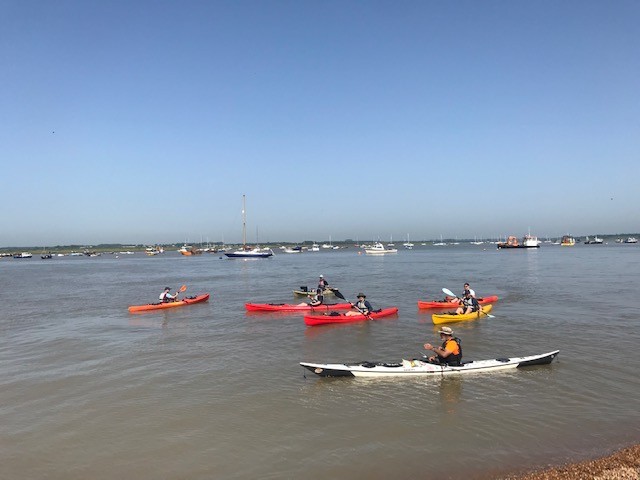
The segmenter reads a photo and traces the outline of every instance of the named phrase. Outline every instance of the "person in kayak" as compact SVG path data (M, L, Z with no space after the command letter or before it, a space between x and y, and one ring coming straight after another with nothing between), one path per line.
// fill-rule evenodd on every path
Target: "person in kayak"
M435 347L429 343L424 344L425 350L431 350L436 354L428 358L428 362L433 363L447 365L457 366L461 365L462 354L461 341L459 338L453 336L453 331L450 327L444 326L439 331L440 337L443 341L442 345L438 347Z
M456 314L465 314L482 311L482 308L476 298L472 295L470 290L465 290L464 296L459 306L456 311Z
M170 287L165 287L164 291L159 295L159 300L164 303L173 302L177 301L178 293L174 294L169 293L171 289Z
M329 288L329 284L322 274L319 276L318 285L317 289L321 289L322 292L327 289Z
M373 310L373 308L369 301L366 300L366 295L363 293L358 293L356 303L352 305L355 310L351 310L345 313L346 316L359 315L363 314L368 316Z
M467 291L471 292L471 296L475 298L477 296L476 295L475 291L470 288L470 284L468 282L463 284L463 291L461 297L456 297L446 296L445 299L446 302L450 302L454 303L461 304Z
M322 305L324 300L324 297L322 293L323 292L322 288L319 287L316 289L314 294L310 294L308 295L309 299L310 299L308 303L304 302L303 302L297 305L302 306L308 305L314 307Z

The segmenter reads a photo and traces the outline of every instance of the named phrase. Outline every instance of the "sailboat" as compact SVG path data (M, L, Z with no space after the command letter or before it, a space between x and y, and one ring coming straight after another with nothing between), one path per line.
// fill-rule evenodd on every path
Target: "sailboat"
M243 195L243 207L242 211L243 219L243 247L235 251L231 252L225 253L226 256L230 258L264 258L271 257L273 254L272 250L268 249L267 250L258 248L257 246L254 248L247 247L246 242L246 210L245 206L246 200L245 195Z
M414 245L414 244L410 242L409 237L409 233L407 233L407 241L402 245L407 249L413 249Z
M444 242L443 241L443 237L441 233L440 238L440 242L435 243L432 245L437 246L445 246L448 245Z

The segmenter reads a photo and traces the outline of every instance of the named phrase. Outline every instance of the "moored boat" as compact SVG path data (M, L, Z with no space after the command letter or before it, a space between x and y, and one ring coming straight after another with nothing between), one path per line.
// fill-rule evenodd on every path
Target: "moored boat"
M434 324L452 323L454 322L474 320L486 317L488 313L492 310L492 304L488 304L483 306L481 311L474 312L467 314L457 314L453 313L433 314L432 316L432 320Z
M633 237L629 237L623 242L626 243L638 243L638 242L637 238Z
M427 362L422 359L414 360L403 360L397 363L373 362L345 363L325 364L321 363L299 362L302 367L322 377L403 377L455 375L477 373L484 373L521 368L530 366L550 364L559 354L559 349L546 353L520 357L500 358L485 360L464 362L459 366L453 366L433 364Z
M514 236L509 236L505 242L497 242L497 249L527 248L539 248L541 243L536 236L528 234L522 238L522 241L520 241Z
M229 258L267 258L273 256L273 251L270 249L262 249L257 246L254 248L247 247L246 242L246 215L245 200L246 196L243 194L243 207L242 211L243 221L243 246L239 249L232 252L226 252L225 255Z
M371 255L377 255L392 254L397 253L398 250L394 248L386 248L381 242L377 242L372 246L365 249L365 253Z
M250 303L246 303L245 307L247 311L256 311L271 312L275 311L282 312L316 312L320 313L335 310L348 310L352 308L351 303L329 303L316 306L295 304L282 304L270 303L266 304Z
M572 236L568 235L564 235L561 240L560 245L563 246L574 246L576 242L574 238Z
M203 294L192 297L185 297L184 299L174 302L167 302L161 303L161 302L143 305L137 305L128 307L129 312L133 313L154 310L172 308L180 307L197 303L206 302L209 298L211 294Z
M357 322L380 318L391 316L396 314L398 311L398 307L390 307L372 312L368 315L361 314L349 315L343 314L345 313L332 312L328 314L316 315L304 315L304 323L309 326L314 326L328 324L336 324Z
M457 308L458 304L454 302L438 301L418 301L418 308L423 309L453 308ZM493 295L491 296L477 298L478 303L482 305L493 303L499 300L497 295Z

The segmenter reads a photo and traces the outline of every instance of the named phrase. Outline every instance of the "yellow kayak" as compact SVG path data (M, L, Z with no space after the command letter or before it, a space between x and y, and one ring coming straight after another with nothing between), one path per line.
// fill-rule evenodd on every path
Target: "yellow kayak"
M482 306L482 311L470 313L471 314L453 314L449 313L443 314L433 314L432 319L433 323L437 325L438 324L456 322L460 321L475 320L478 318L486 317L492 308L491 304Z

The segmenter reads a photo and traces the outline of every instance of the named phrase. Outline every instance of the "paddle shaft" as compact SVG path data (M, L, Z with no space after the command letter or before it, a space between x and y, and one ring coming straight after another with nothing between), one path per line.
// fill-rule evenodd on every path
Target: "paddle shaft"
M347 300L346 299L339 291L339 290L334 288L333 291L336 296L337 297L346 301L354 308L355 308L369 320L372 320L373 318L351 302Z

